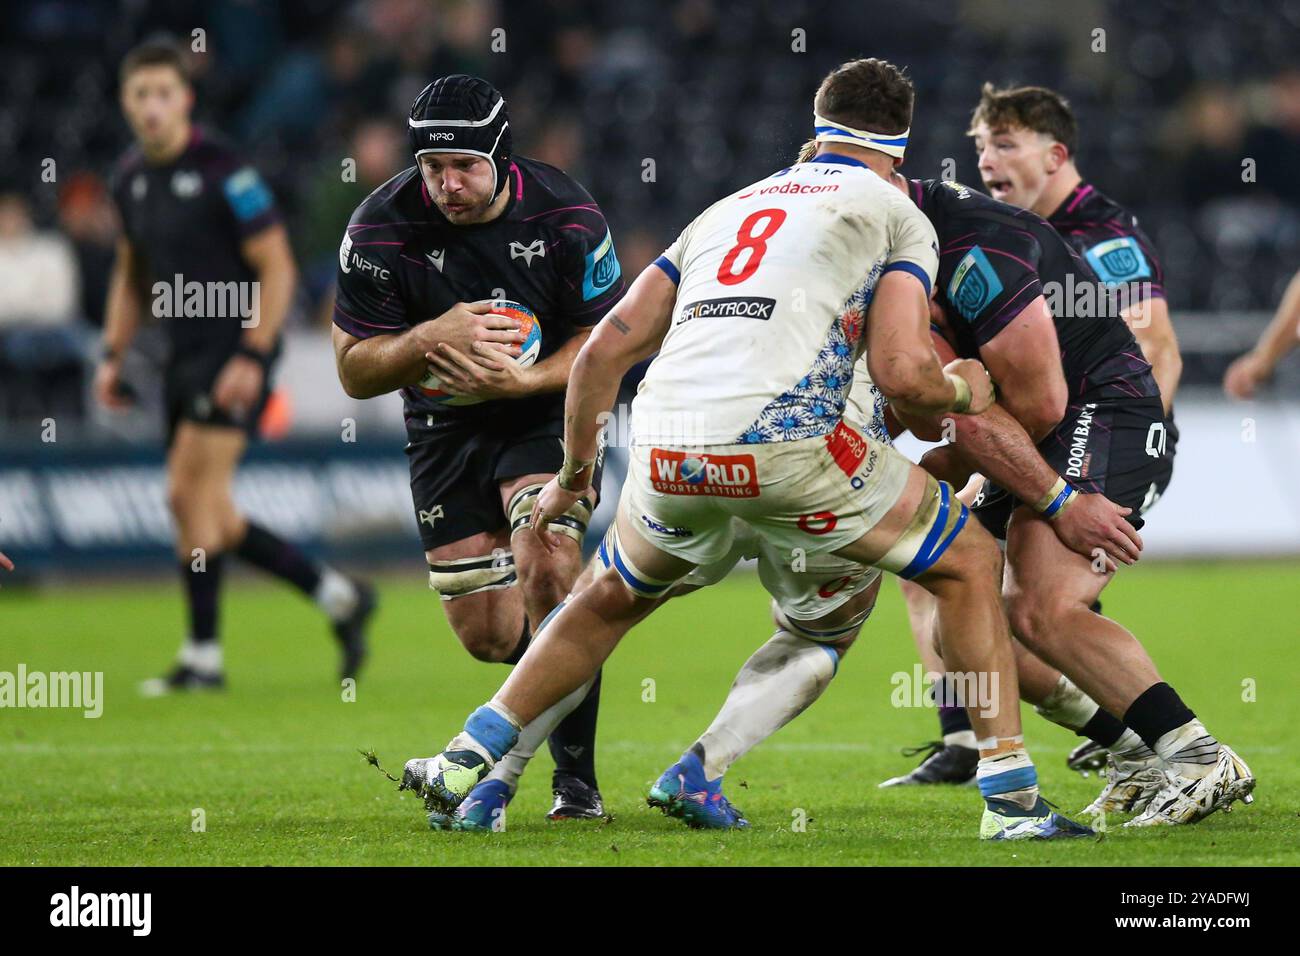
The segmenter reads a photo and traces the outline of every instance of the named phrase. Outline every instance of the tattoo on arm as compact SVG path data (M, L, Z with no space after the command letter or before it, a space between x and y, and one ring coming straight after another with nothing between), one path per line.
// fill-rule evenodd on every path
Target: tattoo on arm
M627 335L630 331L630 327L624 322L614 313L610 313L608 320L613 327L621 333Z

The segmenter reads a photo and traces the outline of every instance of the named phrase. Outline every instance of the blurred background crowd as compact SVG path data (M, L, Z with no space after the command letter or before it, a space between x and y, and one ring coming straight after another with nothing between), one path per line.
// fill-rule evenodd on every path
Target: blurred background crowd
M980 183L966 127L982 82L1042 84L1066 93L1081 120L1079 167L1084 176L1137 213L1164 260L1171 312L1184 350L1186 388L1217 386L1228 360L1251 345L1300 261L1300 0L1021 2L1017 0L910 0L905 6L768 0L752 3L699 0L531 0L36 0L6 4L0 40L0 449L17 424L61 411L65 422L87 413L85 390L118 227L105 184L130 140L117 103L117 69L122 53L145 36L164 30L204 50L193 57L198 120L223 132L261 169L286 215L302 278L290 327L318 342L314 383L329 383L328 328L338 244L349 215L364 196L410 162L403 125L412 98L433 76L462 71L486 76L507 95L517 151L564 168L587 186L610 220L625 275L639 272L707 203L791 160L809 133L812 94L824 73L845 59L874 54L907 65L918 90L916 117L904 172ZM114 423L113 435L156 441L155 417L141 416L139 433ZM355 160L355 182L340 175L347 159ZM1283 375L1280 391L1298 385Z
M337 244L350 212L364 195L409 163L402 123L414 94L434 76L455 71L485 75L507 94L518 150L567 169L586 185L608 213L625 267L634 274L705 204L792 156L808 133L810 93L831 65L866 52L907 64L918 87L917 118L906 168L912 175L934 175L951 158L960 180L979 183L964 128L982 81L1044 83L1068 94L1081 118L1080 169L1104 190L1138 212L1164 258L1173 312L1270 309L1300 259L1300 3L1116 3L1026 4L993 0L916 0L906 16L872 16L869 4L658 2L411 0L51 0L10 6L0 48L0 326L101 321L116 224L104 183L129 136L117 106L117 63L132 43L161 28L187 40L200 27L206 52L194 55L199 118L226 133L256 161L286 211L304 279L296 323L326 323ZM339 166L345 157L356 161L356 182L343 182ZM46 158L56 162L54 183L41 178ZM1243 157L1255 160L1253 181L1243 181ZM860 47L865 26L873 49ZM644 159L655 160L649 184Z

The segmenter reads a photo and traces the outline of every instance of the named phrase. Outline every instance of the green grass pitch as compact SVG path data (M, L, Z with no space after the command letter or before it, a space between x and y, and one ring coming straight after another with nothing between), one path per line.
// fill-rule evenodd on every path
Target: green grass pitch
M937 735L933 710L891 707L891 674L912 669L914 656L897 587L887 581L878 609L823 700L732 768L726 788L753 821L751 831L724 834L690 831L643 804L648 785L711 720L741 662L771 633L766 601L754 575L740 575L707 592L670 603L626 639L605 670L598 753L602 789L614 821L604 824L548 823L550 758L540 754L509 811L505 834L448 834L428 831L420 804L368 767L357 750L371 747L395 774L407 757L434 753L505 677L505 667L474 662L457 644L419 573L383 578L371 660L354 702L345 702L334 678L335 652L322 619L308 603L275 584L235 580L228 589L222 615L230 689L222 695L144 701L134 687L168 662L183 626L179 589L171 581L0 592L0 671L104 671L105 706L98 720L70 710L0 709L0 863L7 865L357 865L619 865L884 864L1219 865L1300 863L1300 676L1296 597L1300 566L1284 562L1142 566L1125 571L1105 596L1107 611L1133 628L1208 727L1242 754L1260 778L1255 803L1185 829L1110 833L1102 840L1040 845L981 845L976 838L980 805L973 788L877 790L877 782L914 764L897 750ZM1074 812L1091 800L1100 783L1067 772L1062 759L1077 739L1025 710L1027 738L1048 798ZM203 810L206 828L194 832L195 810Z

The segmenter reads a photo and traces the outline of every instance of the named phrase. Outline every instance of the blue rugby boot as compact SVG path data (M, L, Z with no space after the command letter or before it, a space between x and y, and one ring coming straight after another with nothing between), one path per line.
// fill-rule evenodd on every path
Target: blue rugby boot
M980 839L994 841L1006 840L1078 838L1096 836L1095 831L1088 827L1077 823L1056 812L1040 795L1033 808L1026 810L1012 801L994 798L987 798L980 829Z
M689 827L699 829L736 829L749 827L749 823L740 810L731 804L722 793L722 776L712 782L706 779L702 763L694 753L687 752L679 761L668 768L651 788L647 800L648 805L661 809L666 815L683 820Z
M430 829L478 832L504 832L506 828L506 808L514 795L505 781L489 779L478 784L451 814L435 810L427 815Z

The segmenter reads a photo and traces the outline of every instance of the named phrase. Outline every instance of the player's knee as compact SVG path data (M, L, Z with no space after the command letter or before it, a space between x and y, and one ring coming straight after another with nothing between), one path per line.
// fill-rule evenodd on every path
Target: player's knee
M1031 592L1018 591L1009 595L1007 599L1007 612L1012 631L1029 648L1043 647L1059 636L1066 637L1061 627L1061 618L1067 607L1063 602Z
M170 513L179 521L183 521L195 510L199 497L195 483L184 476L173 476L169 481L167 489L167 500Z
M956 570L963 578L998 587L1002 577L1003 567L1003 554L996 541L978 522L970 521L959 534L950 549Z
M510 657L519 641L520 636L517 630L510 634L507 629L494 626L494 622L487 620L464 621L454 626L457 637L467 652L478 661L493 663L505 661Z
M565 562L549 556L538 556L538 559L524 561L518 567L518 579L526 605L553 607L567 596L574 580L572 569L564 566Z

